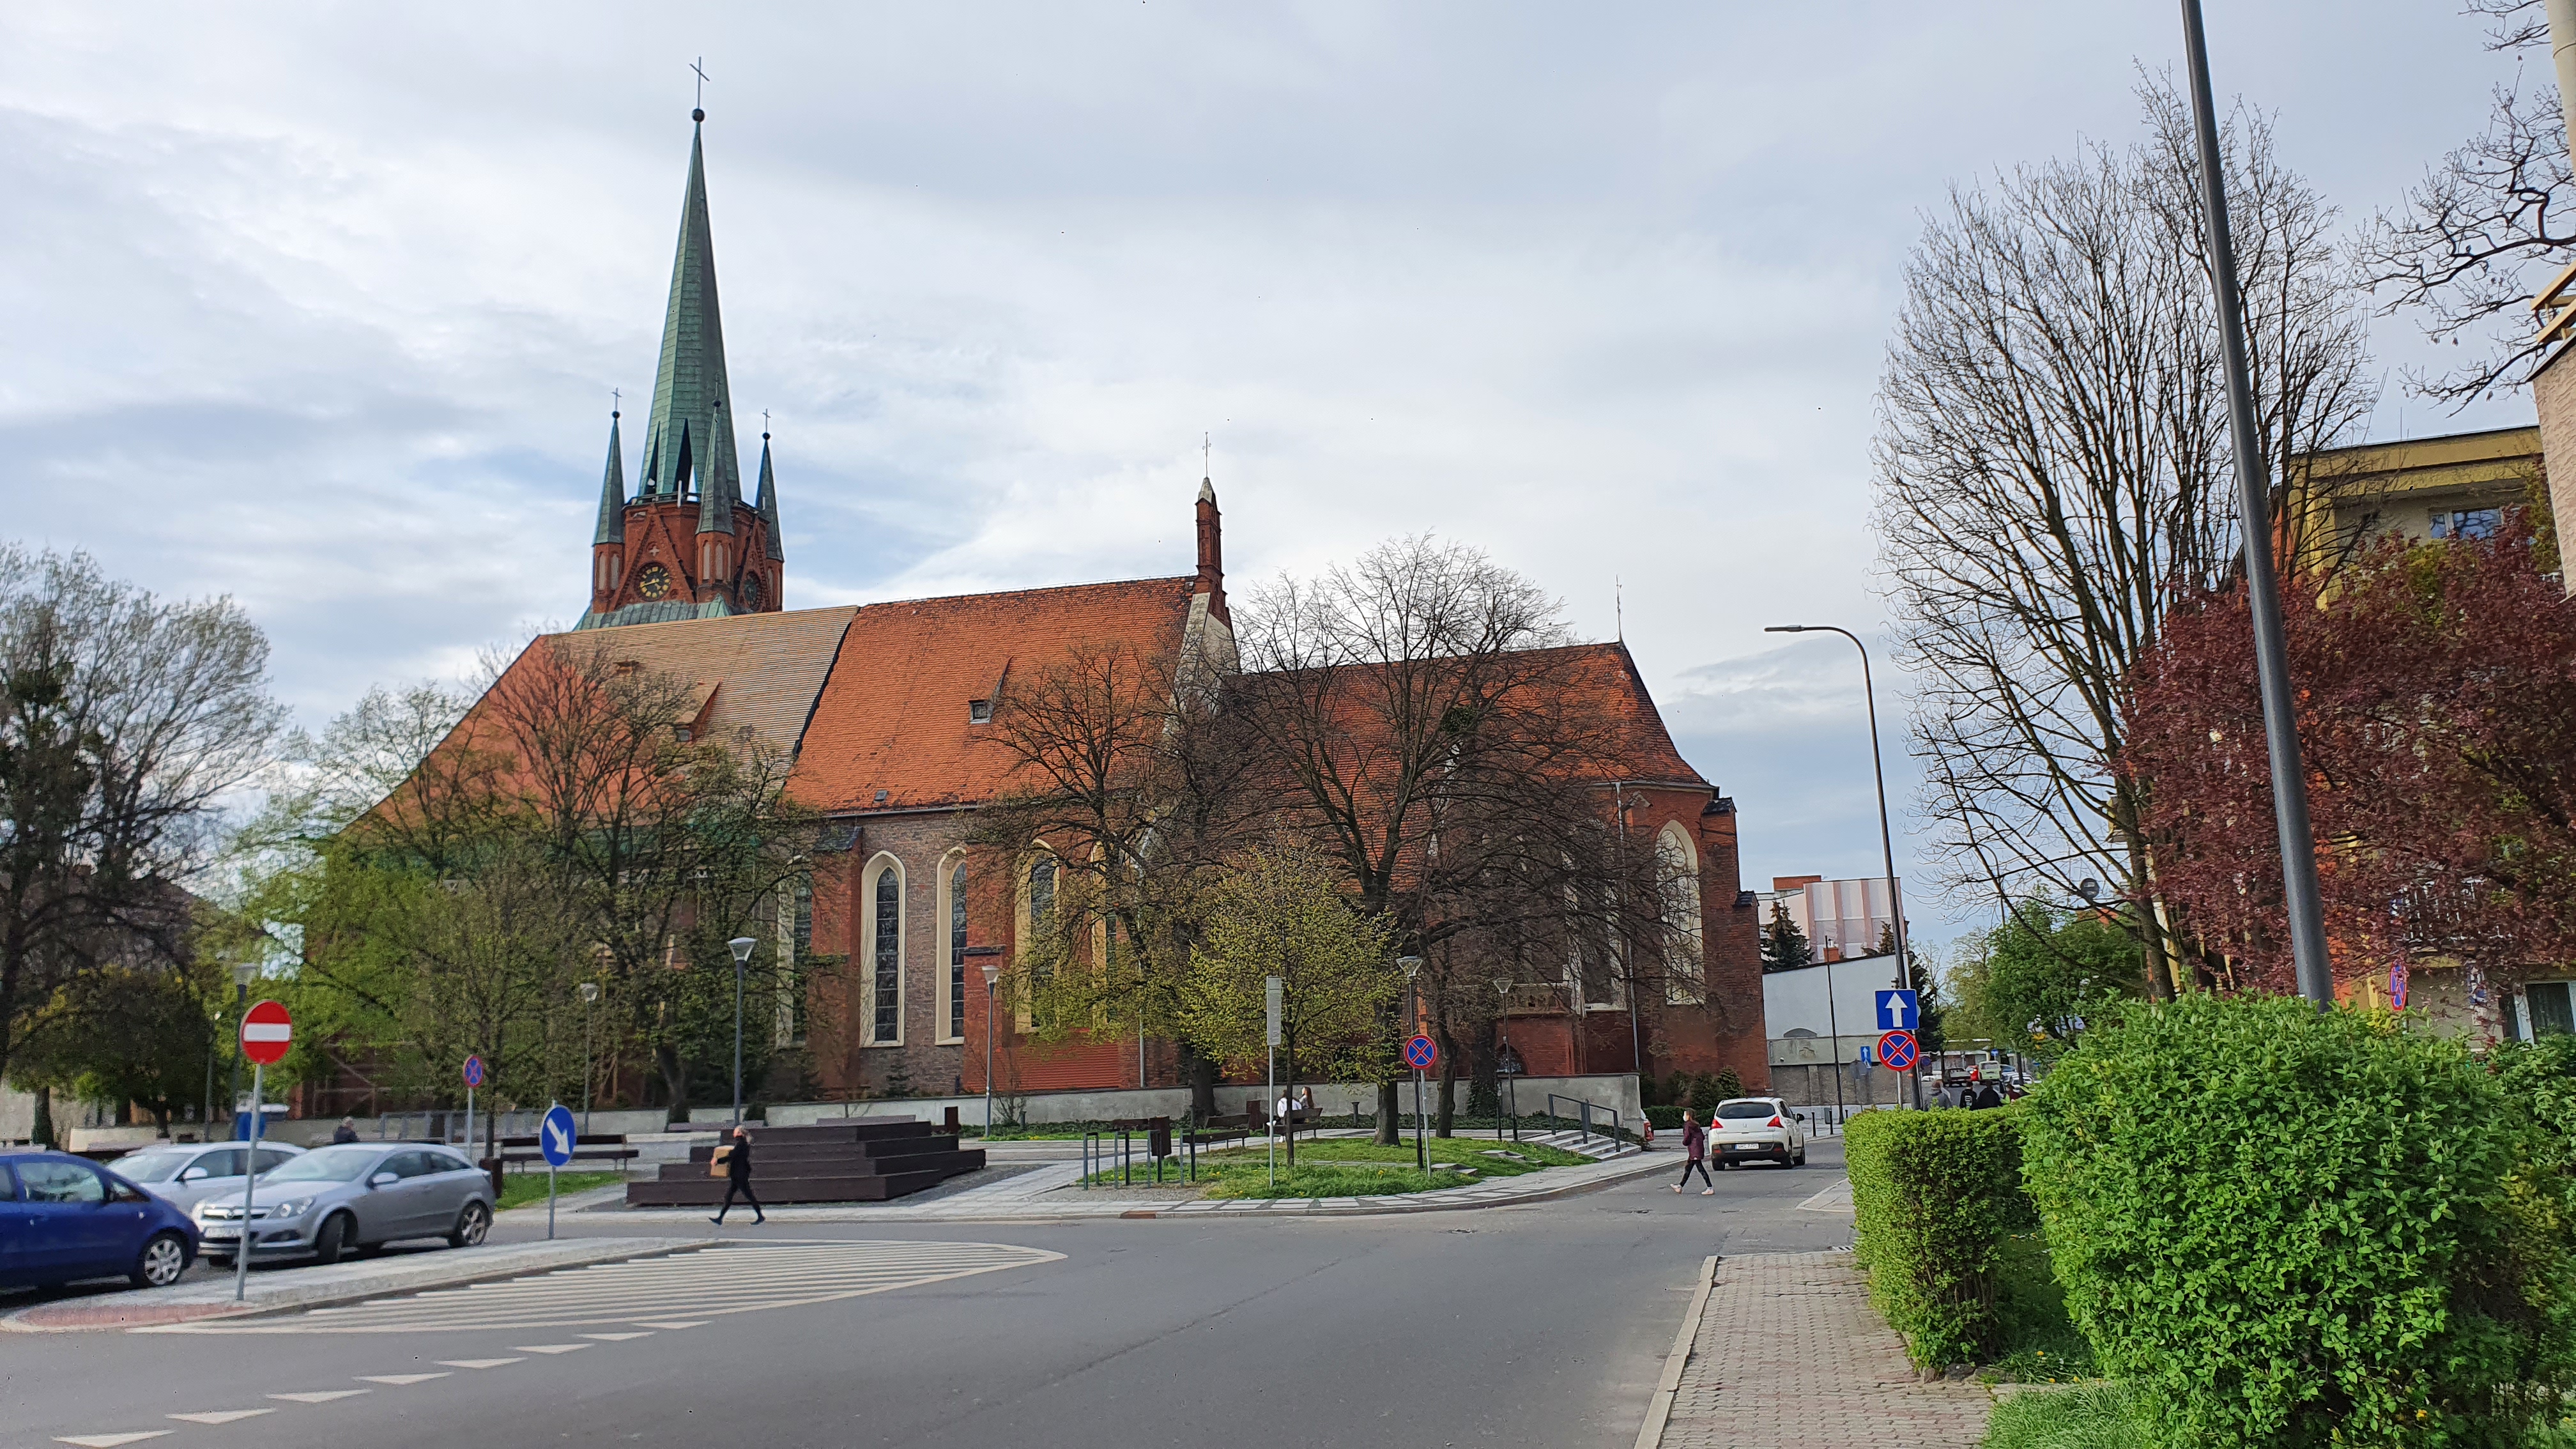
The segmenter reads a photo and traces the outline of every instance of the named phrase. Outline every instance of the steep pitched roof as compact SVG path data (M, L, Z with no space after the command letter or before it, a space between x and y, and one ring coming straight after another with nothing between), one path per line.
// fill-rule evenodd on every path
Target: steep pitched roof
M772 561L784 562L776 487L772 464L769 434L764 430L758 477L757 510L763 526L765 556Z
M702 706L695 721L698 738L733 742L747 726L758 742L774 749L794 749L857 609L840 607L629 625L608 633L590 632L561 637L620 662L632 661L645 670L689 680Z
M617 412L612 411L612 423L593 547L623 542L624 535L624 474Z
M1619 778L1626 783L1672 783L1706 787L1709 783L1680 756L1651 693L1623 641L1603 644L1569 646L1574 659L1573 675L1579 686L1590 691L1596 704L1610 720L1614 759L1624 772Z
M813 715L790 787L807 805L829 812L976 803L993 798L1007 784L1013 763L985 726L970 723L969 701L994 698L1007 671L1046 669L1077 644L1115 642L1154 652L1178 646L1197 580L1185 576L868 605L858 610Z
M684 452L703 499L723 503L702 516L701 530L732 531L731 504L740 498L715 270L700 130L694 132L644 456L642 482L650 491L676 497Z

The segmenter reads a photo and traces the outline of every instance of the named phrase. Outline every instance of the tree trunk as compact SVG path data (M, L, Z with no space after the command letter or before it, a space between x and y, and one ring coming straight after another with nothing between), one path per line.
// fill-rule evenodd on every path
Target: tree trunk
M1455 1038L1445 1025L1439 1031L1441 1052L1436 1134L1444 1139L1454 1136L1456 1097L1456 1068L1459 1049Z
M657 1064L665 1086L674 1120L686 1120L691 1113L686 1062L674 1045L662 1044L655 1048Z
M52 1096L50 1086L40 1085L35 1088L32 1136L36 1143L49 1149L57 1149L59 1144L52 1113Z
M1201 1121L1216 1114L1215 1093L1218 1077L1218 1062L1203 1056L1185 1039L1180 1045L1182 1056L1182 1074L1191 1092L1191 1110Z
M1377 1145L1392 1146L1400 1142L1399 1119L1402 1110L1399 1081L1389 1080L1380 1083L1378 1089L1377 1122L1373 1140Z

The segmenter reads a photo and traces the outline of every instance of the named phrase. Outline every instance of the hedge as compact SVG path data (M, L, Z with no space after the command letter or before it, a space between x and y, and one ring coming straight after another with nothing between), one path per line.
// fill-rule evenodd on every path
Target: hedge
M2022 1191L2018 1108L1979 1111L1869 1112L1854 1118L1846 1127L1846 1161L1856 1209L1856 1257L1868 1273L1873 1301L1904 1338L1913 1361L1927 1369L1983 1360L2001 1346L2001 1326L1995 1310L1995 1273L2006 1237L2032 1227L2031 1204Z
M2317 1010L2300 1000L2194 997L2119 1007L2021 1104L2024 1165L2071 1315L2106 1372L2127 1379L2163 1444L2209 1446L2503 1445L2539 1442L2557 1417L2557 1389L2569 1380L2569 1251L2559 1195L2539 1177L2550 1152L2530 1117L2461 1041L2434 1037L2382 1014Z

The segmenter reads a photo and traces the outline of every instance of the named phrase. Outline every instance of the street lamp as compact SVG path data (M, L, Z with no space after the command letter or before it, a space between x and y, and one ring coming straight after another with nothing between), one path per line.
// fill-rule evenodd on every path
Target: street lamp
M1899 992L1911 989L1907 925L1898 880L1893 864L1892 840L1886 803L1883 764L1875 715L1874 690L1866 647L1856 635L1837 626L1793 625L1766 627L1765 631L1782 633L1829 632L1842 635L1859 649L1864 673L1864 690L1869 719L1885 869L1889 885L1897 957L1895 987ZM1920 1074L1908 1072L1913 1105L1920 1109Z
M1507 1027L1503 1025L1514 980L1508 976L1497 976L1491 981L1498 994L1497 1045L1496 1059L1497 1075L1502 1078L1507 1092L1509 1087L1509 1075L1501 1071L1503 1053L1508 1047ZM1497 1122L1497 1143L1503 1140L1503 1123ZM1517 1128L1516 1113L1507 1108L1506 1116L1513 1118L1513 1126Z
M236 1025L236 1047L230 1072L230 1099L233 1112L237 1118L239 1099L239 1069L242 1058L238 1024L246 1012L248 987L258 976L258 966L254 963L245 961L233 965L231 972L236 989L236 1009L233 1019ZM211 1120L207 1136L211 1139Z
M733 1080L733 1125L740 1126L743 1121L742 1092L743 988L745 966L750 955L757 945L756 940L747 936L732 938L727 944L732 956L735 970L735 1005Z
M1001 969L999 962L988 958L979 964L987 991L986 1050L985 1054L986 1104L983 1131L987 1143L991 1140L993 1129L993 1083L992 1060L994 1028L993 1024L996 985Z
M585 1008L585 1070L582 1131L587 1134L591 1127L593 1064L593 1008L601 993L600 985L594 981L583 981L578 984L577 990Z
M1415 980L1424 960L1417 956L1401 956L1396 963L1407 979L1407 1021L1409 1034L1419 1030L1418 998L1415 989ZM1423 1072L1417 1066L1414 1070L1417 1124L1417 1170L1427 1171L1427 1150L1423 1101Z

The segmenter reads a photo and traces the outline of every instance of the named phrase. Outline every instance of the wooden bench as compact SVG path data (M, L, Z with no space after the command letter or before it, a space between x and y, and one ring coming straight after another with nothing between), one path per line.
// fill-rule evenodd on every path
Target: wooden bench
M1229 1116L1212 1116L1180 1134L1184 1144L1196 1146L1233 1144L1246 1142L1254 1130L1254 1119L1246 1113Z
M614 1162L622 1170L639 1157L639 1150L626 1146L623 1134L577 1134L572 1159L574 1166L586 1162ZM497 1160L504 1165L543 1164L545 1160L538 1136L504 1137L499 1140L500 1154Z

